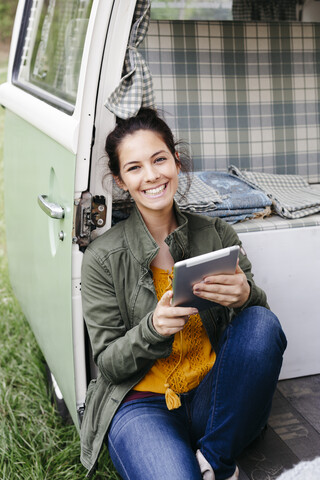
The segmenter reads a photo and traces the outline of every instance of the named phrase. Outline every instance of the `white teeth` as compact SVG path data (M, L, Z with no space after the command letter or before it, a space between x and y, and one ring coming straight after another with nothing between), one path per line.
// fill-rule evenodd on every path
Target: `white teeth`
M146 193L148 194L155 195L160 193L164 190L165 186L166 185L163 185L159 187L158 188L145 190Z

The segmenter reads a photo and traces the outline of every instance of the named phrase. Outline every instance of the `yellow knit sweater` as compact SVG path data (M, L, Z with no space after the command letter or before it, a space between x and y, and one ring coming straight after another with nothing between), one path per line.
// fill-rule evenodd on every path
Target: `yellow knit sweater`
M215 361L216 357L199 315L192 315L182 331L178 332L175 336L171 353L169 357L157 360L151 369L139 383L134 388L134 390L141 391L148 391L158 393L166 393L168 387L177 394L184 393L189 391L199 385L204 376L210 371ZM160 299L165 292L172 289L172 273L152 266L153 278L158 300Z

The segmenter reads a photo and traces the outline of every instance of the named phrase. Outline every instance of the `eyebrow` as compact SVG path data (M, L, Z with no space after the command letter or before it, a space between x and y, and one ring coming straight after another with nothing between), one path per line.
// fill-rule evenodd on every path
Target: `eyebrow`
M150 156L151 159L158 155L162 153L169 153L165 150L161 149ZM134 161L130 161L124 164L123 168L124 168L130 165L134 164L139 163L139 160L132 160Z

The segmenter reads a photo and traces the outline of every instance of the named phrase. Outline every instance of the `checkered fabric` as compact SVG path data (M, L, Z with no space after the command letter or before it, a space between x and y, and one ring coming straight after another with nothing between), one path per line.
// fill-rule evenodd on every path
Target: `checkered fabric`
M233 0L232 5L232 14L234 20L248 20L261 21L276 20L280 21L285 20L289 20L293 21L297 20L297 15L298 11L297 4L300 4L301 0Z
M140 50L144 55L152 73L157 106L165 112L167 121L178 139L186 140L191 146L195 170L209 170L226 171L231 163L239 168L278 174L300 174L313 184L320 181L320 24L300 23L272 23L197 21L151 21L145 41Z
M105 104L106 107L118 117L124 119L135 116L141 107L151 107L155 105L152 80L149 69L143 57L137 50L140 44L143 40L147 32L150 18L150 0L138 0L136 6L125 61L123 72L123 77L119 85L110 96Z
M216 203L221 203L223 199L216 190L209 186L196 176L193 175L189 190L188 187L188 176L181 174L179 176L179 181L178 190L175 198L181 210L186 210L201 213L216 210Z
M243 180L253 187L261 190L272 200L276 213L285 218L299 218L320 212L320 192L318 187L313 187L306 182L304 178L298 175L281 175L269 174L261 172L242 171L231 165L228 172Z

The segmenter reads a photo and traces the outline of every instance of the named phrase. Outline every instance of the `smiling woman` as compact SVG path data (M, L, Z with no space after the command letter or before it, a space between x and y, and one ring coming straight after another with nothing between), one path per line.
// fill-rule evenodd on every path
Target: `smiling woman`
M185 166L177 151L177 145L169 128L154 110L145 108L133 117L119 122L105 141L110 171L120 187L130 193L135 205L129 219L119 223L92 242L84 254L82 270L82 295L83 309L95 361L99 370L97 379L89 386L81 432L83 464L92 471L104 439L107 444L112 461L122 477L134 480L169 478L179 479L237 480L240 473L234 459L259 433L266 424L282 361L286 340L277 318L269 311L265 294L253 281L250 262L243 251L235 272L207 276L195 289L194 294L209 301L208 309L200 312L194 306L172 306L172 269L175 262L241 243L231 226L219 219L181 211L174 200L178 185L178 174ZM214 405L218 389L221 408ZM230 395L230 391L237 391L237 396Z

